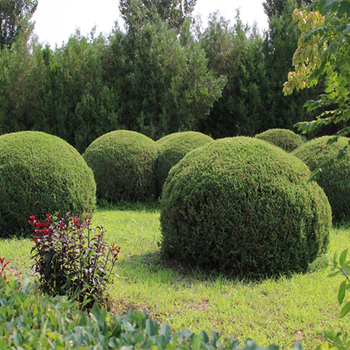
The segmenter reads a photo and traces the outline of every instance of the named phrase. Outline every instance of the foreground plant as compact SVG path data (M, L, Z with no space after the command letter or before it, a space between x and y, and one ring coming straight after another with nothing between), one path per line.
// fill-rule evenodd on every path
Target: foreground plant
M35 260L34 269L40 276L39 283L40 289L52 295L67 295L81 302L88 299L91 306L93 301L103 301L103 291L108 283L112 283L113 272L121 248L113 243L110 248L103 240L105 231L102 227L90 228L90 219L86 216L85 221L80 224L77 217L70 217L68 212L66 218L60 217L55 218L48 214L45 221L41 222L34 217L36 216L31 216L28 223L36 229L31 238L35 244L30 252L35 254L31 257Z
M345 278L339 287L338 298L339 305L343 305L346 293L350 288L350 260L347 260L348 249L343 251L338 259L337 253L335 253L333 260L333 264L329 265L332 267L333 272L326 277L334 277L340 274L342 276ZM326 340L326 342L317 347L316 350L329 350L327 349L350 350L350 341L348 332L337 332L333 330L335 329L331 329L322 333L322 337ZM350 311L350 300L342 307L339 318L344 318Z

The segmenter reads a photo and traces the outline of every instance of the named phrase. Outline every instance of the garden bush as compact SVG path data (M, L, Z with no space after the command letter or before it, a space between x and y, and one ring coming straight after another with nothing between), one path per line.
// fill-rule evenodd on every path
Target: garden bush
M74 212L79 218L87 214L91 215L95 209L96 195L96 186L92 171L78 152L65 141L57 137L41 132L27 131L0 135L0 215L1 237L6 237L13 234L31 234L31 228L28 224L28 218L35 214L41 220L45 218L47 213L64 215L69 211Z
M32 238L34 245L31 251L34 255L32 257L35 261L33 268L39 276L39 288L50 295L67 295L71 298L85 304L86 309L91 307L94 302L105 302L104 292L107 284L113 282L113 269L116 265L120 248L113 243L110 247L104 240L105 230L100 225L90 229L90 220L87 215L83 223L76 217L53 217L48 214L46 220L41 222L32 216L28 223L35 228Z
M266 141L283 149L288 152L292 152L295 149L299 147L304 143L301 136L296 134L292 131L287 129L271 129L266 131L255 136L257 138Z
M339 221L343 218L350 218L350 159L346 158L340 164L336 164L326 171L319 173L318 183L324 190L329 200L332 210L334 219ZM333 158L337 158L338 151L348 145L349 139L341 136L336 142L331 145L327 145L328 140L334 137L330 136L324 136L310 141L294 151L293 154L302 160L310 169L312 171L319 165Z
M214 140L210 137L199 132L187 131L189 132L180 132L171 134L164 137L158 140L157 143L159 146L159 154L157 159L156 168L156 179L157 183L158 193L161 193L162 187L167 177L169 170L183 158L188 152L205 144Z
M156 190L155 185L155 165L158 154L158 146L155 141L142 134L133 131L121 130L117 130L103 135L91 143L83 155L87 163L92 169L94 173L97 186L97 196L98 200L105 200L116 203L121 200L130 201L144 200L154 195Z
M309 263L315 260L317 256L327 250L331 225L331 209L326 196L317 183L307 183L310 172L306 165L296 157L264 141L255 138L238 137L217 140L194 150L189 153L176 165L172 168L164 185L161 200L161 228L162 232L161 253L164 259L172 259L185 265L196 266L223 271L235 276L257 278L306 271Z

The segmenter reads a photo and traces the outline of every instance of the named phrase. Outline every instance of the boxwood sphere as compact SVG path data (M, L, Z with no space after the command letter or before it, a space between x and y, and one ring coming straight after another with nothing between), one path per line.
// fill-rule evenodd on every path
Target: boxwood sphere
M345 157L345 160L339 164L332 167L328 170L321 173L318 183L324 190L329 200L332 210L334 219L338 221L344 217L350 219L350 159ZM324 136L310 141L294 151L293 154L299 158L309 166L310 170L314 170L317 166L332 158L336 158L339 150L343 148L349 144L349 139L344 137L340 137L337 142L331 145L327 145L328 140L333 136Z
M29 216L36 215L37 219L44 220L47 213L63 215L70 211L73 216L81 217L86 214L91 215L95 208L96 196L96 186L92 171L78 152L65 141L57 137L41 132L26 131L1 135L0 138L0 227L1 225L0 236L5 237L12 234L23 233L32 233L32 227L28 225Z
M94 173L97 186L97 198L116 203L121 200L130 201L142 200L155 195L155 164L158 153L158 146L155 141L142 134L133 131L123 130L117 130L106 134L98 138L88 147L83 156L87 163L92 169Z
M158 193L161 193L162 188L165 181L168 175L169 170L175 165L190 151L204 145L209 142L214 141L211 137L206 135L199 132L188 131L186 132L180 132L171 134L164 137L158 140L157 143L159 146L159 154L157 159L156 168L156 177Z
M317 183L307 183L310 172L306 165L296 157L271 144L254 138L238 137L217 140L194 150L189 153L171 170L163 188L161 203L161 223L162 237L161 252L163 257L194 266L227 271L232 275L256 278L306 271L308 264L327 249L331 224L331 209L326 196Z
M255 136L257 138L268 142L279 147L288 152L292 152L295 149L299 147L304 143L300 135L295 134L293 131L286 129L271 129L266 131Z

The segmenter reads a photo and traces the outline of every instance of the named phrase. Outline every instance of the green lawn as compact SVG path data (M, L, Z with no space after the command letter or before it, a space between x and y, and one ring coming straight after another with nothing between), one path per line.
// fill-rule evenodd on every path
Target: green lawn
M340 308L337 301L337 293L342 277L326 278L329 271L320 269L303 275L296 275L288 279L283 277L277 280L268 280L258 283L231 280L215 274L206 277L199 271L186 271L178 267L168 268L159 259L159 250L158 243L160 239L159 210L156 205L152 204L98 209L93 218L93 224L102 226L107 230L106 235L108 243L114 242L122 248L119 261L119 277L110 288L112 311L122 314L132 307L140 311L144 309L155 319L161 323L168 322L174 332L186 328L198 334L203 328L209 335L211 330L220 331L231 334L242 343L249 337L257 341L260 346L267 346L272 343L278 344L281 348L290 349L295 341L301 341L304 349L314 349L321 341L318 333L330 326L337 330L350 330L350 316L339 321ZM0 256L11 261L11 273L18 276L30 272L32 262L30 258L31 243L29 239L9 239L0 241ZM329 257L333 257L335 251L340 252L349 246L350 228L343 226L332 230Z

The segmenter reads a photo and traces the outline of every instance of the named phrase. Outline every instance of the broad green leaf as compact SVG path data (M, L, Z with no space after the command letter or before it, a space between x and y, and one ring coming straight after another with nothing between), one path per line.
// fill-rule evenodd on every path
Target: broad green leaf
M339 258L339 263L341 268L343 268L344 263L345 264L347 256L348 250L347 248L346 250L344 250L341 254Z
M348 302L342 309L340 313L340 318L342 318L350 312L350 302Z
M343 303L345 295L346 290L346 286L347 282L346 280L342 282L339 289L338 296L338 300L340 306Z
M326 276L328 277L334 277L340 273L340 271L336 271L332 273L328 275Z
M338 265L338 257L337 259L338 256L336 251L333 258L333 264L336 268Z

